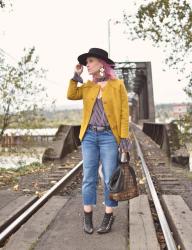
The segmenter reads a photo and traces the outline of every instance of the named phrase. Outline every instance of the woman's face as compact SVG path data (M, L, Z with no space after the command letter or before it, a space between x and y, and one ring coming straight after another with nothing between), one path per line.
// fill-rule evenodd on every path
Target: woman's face
M101 67L103 66L99 59L95 57L87 57L86 62L87 60L87 65L86 63L87 69L89 74L93 75L98 73Z

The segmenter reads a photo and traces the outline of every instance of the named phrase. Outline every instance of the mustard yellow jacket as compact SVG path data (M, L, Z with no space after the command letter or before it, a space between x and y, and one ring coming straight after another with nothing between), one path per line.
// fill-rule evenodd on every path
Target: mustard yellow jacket
M102 95L104 110L110 126L118 144L120 143L120 138L130 138L129 133L129 114L128 95L127 91L125 87L123 79L115 79L113 80L108 80L103 90ZM81 142L86 131L91 115L93 107L100 90L100 86L92 81L88 80L87 82L82 84L81 86L77 86L77 81L70 79L69 86L67 92L67 99L74 100L78 100L83 99L83 114L80 131L79 138Z

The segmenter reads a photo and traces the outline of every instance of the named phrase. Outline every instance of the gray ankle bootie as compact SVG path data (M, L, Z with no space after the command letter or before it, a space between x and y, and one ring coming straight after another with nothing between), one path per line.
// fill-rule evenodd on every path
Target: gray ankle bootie
M84 218L83 228L86 233L91 234L93 233L93 224L92 219L93 211L89 212L84 211L84 216L83 220Z

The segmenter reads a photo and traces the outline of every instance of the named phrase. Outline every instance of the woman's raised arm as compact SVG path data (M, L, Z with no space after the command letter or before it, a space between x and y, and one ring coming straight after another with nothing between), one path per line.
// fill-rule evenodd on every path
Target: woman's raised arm
M83 86L78 87L77 84L78 82L83 83L83 80L81 76L80 76L83 71L83 66L81 64L77 64L75 68L74 76L70 79L69 85L67 93L67 99L74 100L78 100L82 99L83 95L82 90L83 92Z

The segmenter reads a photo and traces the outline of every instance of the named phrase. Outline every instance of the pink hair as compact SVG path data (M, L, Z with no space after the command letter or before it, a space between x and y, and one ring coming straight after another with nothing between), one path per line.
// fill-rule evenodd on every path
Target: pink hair
M99 59L100 61L103 65L104 71L104 75L107 80L110 79L116 79L116 75L114 70L111 66L111 65L104 61L105 60ZM93 81L96 81L96 78L93 74Z

